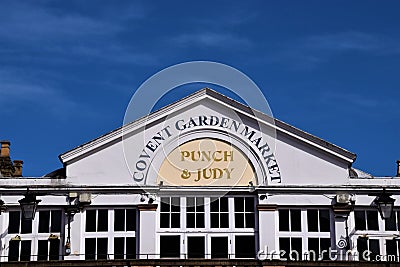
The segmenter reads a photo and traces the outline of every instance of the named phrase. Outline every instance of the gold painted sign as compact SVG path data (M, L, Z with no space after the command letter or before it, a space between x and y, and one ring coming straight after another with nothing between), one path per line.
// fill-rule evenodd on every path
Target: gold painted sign
M158 181L163 181L164 184L169 185L198 186L247 186L250 181L257 185L253 169L246 156L240 150L228 143L214 139L207 138L203 139L198 139L190 141L174 149L165 159L160 168L158 176Z

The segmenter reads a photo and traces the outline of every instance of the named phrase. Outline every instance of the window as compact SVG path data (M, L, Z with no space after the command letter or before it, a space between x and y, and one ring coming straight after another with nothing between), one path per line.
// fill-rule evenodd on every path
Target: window
M311 232L330 232L330 214L328 209L319 209L321 210L315 209L310 209L308 210L307 211L307 217L308 231Z
M283 258L289 259L292 260L301 260L302 258L302 238L300 237L283 237L279 238L279 244L280 250L284 250Z
M32 233L32 220L26 220L22 219L22 215L20 211L10 211L9 214L9 222L8 233L11 234L27 234Z
M255 221L254 212L254 198L250 197L235 197L234 200L235 223L235 227L240 228L254 228Z
M115 237L114 240L114 259L135 259L136 257L136 241L135 237Z
M178 197L162 197L161 199L160 220L160 227L163 228L180 228L180 198Z
M60 241L59 239L49 240L45 239L47 240L38 240L38 246L37 259L40 260L59 260L60 254Z
M180 256L180 236L178 235L176 236L160 236L160 257L163 258L179 258Z
M355 221L355 229L358 230L379 230L378 217L378 211L374 210L369 210L363 211L357 210L359 211L354 211Z
M224 197L220 198L211 198L210 201L210 212L211 224L211 228L229 228L229 216L228 199L227 197Z
M136 210L134 209L115 209L114 212L114 231L135 231L136 229Z
M198 197L189 197L187 198L186 199L186 227L189 228L203 228L205 227L204 223L205 219L204 202L204 198Z
M101 209L97 210L87 210L86 213L86 232L104 232L108 231L108 210L106 209Z
M205 256L205 237L203 236L189 236L187 240L188 244L187 245L187 252L188 258L204 258Z
M85 258L86 260L91 259L107 259L108 257L107 250L108 252L108 239L106 238L86 238L85 241Z
M228 258L228 237L211 237L211 258Z
M238 258L254 258L256 257L255 244L255 237L253 236L235 236L235 257Z
M62 215L61 210L50 210L52 211L46 210L42 210L44 211L39 211L39 221L38 232L41 233L48 233L61 232L61 221Z
M300 232L301 230L301 210L299 209L281 209L283 210L279 210L279 230L281 231L285 231Z
M329 249L331 246L331 242L330 238L308 238L308 244L309 260L313 260L314 261L319 259L330 260Z
M380 254L380 252L379 239L369 239L361 237L360 236L357 240L357 249L359 256L359 260L366 261L374 261L378 258L375 257ZM364 255L367 256L369 255L364 253L366 251L369 250L370 253L368 258L364 258Z
M399 254L398 252L400 248L400 242L397 240L389 239L384 241L386 241L386 256L387 256L386 260L389 261L400 261Z
M15 240L10 240L9 244L9 248L8 261L19 261L17 260L24 261L30 261L31 249L31 240L21 240L23 241Z
M400 231L400 225L399 227L400 221L400 211L395 211L397 212L393 212L391 217L389 219L385 220L385 231Z

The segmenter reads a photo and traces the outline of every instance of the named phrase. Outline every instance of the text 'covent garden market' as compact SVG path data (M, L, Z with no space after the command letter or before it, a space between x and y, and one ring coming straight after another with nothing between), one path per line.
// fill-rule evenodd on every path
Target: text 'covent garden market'
M154 260L168 260L176 265L184 265L180 260L196 260L200 266L217 259L238 266L237 260L278 263L282 266L290 262L341 261L400 262L400 212L400 179L393 177L380 178L351 167L356 158L355 154L246 106L210 89L205 88L172 104L64 153L59 156L64 167L42 177L22 177L22 160L11 160L10 141L1 141L0 171L1 210L0 221L0 260L5 264L9 262L73 261L82 262L132 260L131 266Z

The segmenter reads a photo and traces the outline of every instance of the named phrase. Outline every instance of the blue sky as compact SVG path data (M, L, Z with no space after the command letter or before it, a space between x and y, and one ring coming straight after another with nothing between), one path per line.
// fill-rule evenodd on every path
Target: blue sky
M326 140L356 153L358 157L354 166L376 175L395 175L395 161L400 158L400 125L399 120L400 72L400 1L166 1L4 1L0 0L0 99L1 115L0 139L9 139L12 143L12 158L24 160L24 176L40 176L62 166L58 159L59 154L112 130L122 124L125 109L134 91L149 77L164 68L182 62L197 60L217 61L235 67L249 76L262 90L269 102L275 117Z

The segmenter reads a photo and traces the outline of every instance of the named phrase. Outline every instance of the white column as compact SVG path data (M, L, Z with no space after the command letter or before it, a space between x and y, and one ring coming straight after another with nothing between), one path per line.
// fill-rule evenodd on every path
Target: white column
M259 259L263 260L264 259L271 259L271 253L276 252L273 256L274 260L279 258L279 254L277 245L275 241L275 236L278 230L276 222L276 215L277 205L273 204L258 204L257 207L258 213L259 245L257 251Z
M76 213L76 214L72 216L70 225L71 229L71 254L67 256L64 256L64 260L83 260L85 259L85 255L83 255L84 251L83 252L84 243L85 241L83 237L83 233L85 230L84 228L82 229L83 220L82 219L83 213ZM62 253L64 253L65 247L65 243L67 239L68 231L68 216L65 216L65 225L64 244L61 244L62 248Z
M346 257L351 255L345 255L351 248L350 239L348 236L349 232L348 223L348 217L351 211L351 205L341 205L337 204L333 206L334 215L334 231L331 235L332 243L331 241L332 250L336 250L336 253L332 253L337 255L337 260L346 260Z
M144 204L138 205L139 213L139 228L136 236L139 240L138 245L139 243L139 249L140 259L147 259L147 258L151 259L156 258L156 243L157 245L156 238L156 216L157 204Z

